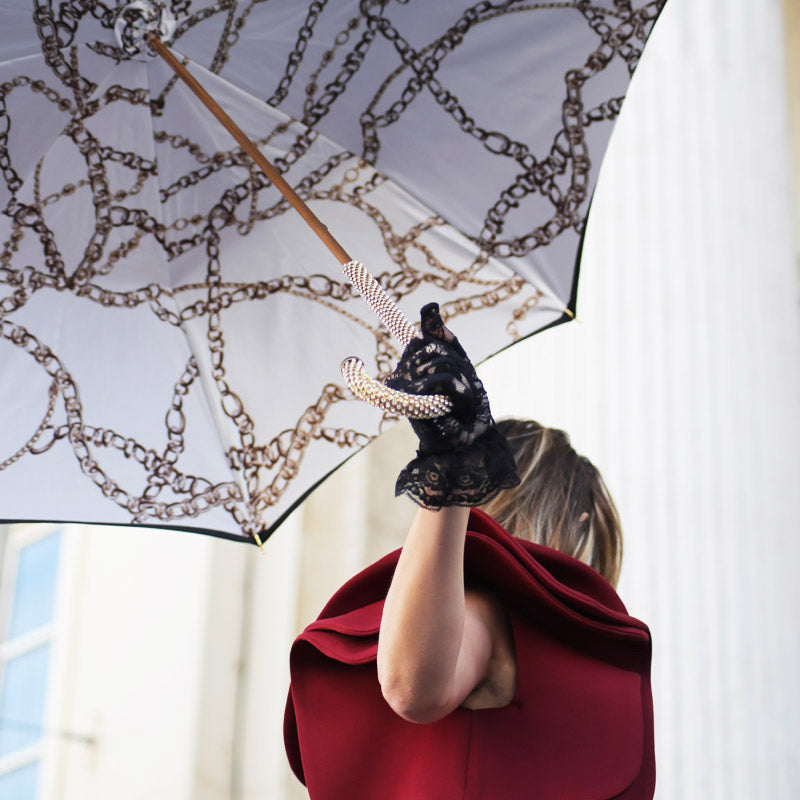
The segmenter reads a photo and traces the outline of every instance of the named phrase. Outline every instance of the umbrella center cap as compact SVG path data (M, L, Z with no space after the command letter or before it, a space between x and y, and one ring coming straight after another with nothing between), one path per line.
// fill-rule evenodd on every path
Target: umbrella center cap
M148 44L148 37L151 33L164 42L169 41L174 33L177 22L170 8L156 0L133 0L118 12L114 28L115 34L119 47L132 57L144 52L155 56Z

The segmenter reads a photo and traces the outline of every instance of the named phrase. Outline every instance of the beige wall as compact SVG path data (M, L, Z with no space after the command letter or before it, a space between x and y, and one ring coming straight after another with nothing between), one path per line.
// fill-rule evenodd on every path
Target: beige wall
M798 259L798 266L800 270L800 0L784 0L784 12L786 31L786 60L787 80L791 130L792 154L795 194L795 225Z

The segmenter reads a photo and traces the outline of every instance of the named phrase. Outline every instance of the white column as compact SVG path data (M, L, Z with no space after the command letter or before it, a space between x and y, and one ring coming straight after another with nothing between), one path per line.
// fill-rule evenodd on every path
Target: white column
M800 345L781 3L669 0L635 77L601 174L585 244L577 313L584 323L561 326L508 351L481 369L497 412L532 416L570 431L577 446L599 464L618 502L626 531L626 556L620 590L631 611L652 625L655 649L653 666L659 799L743 800L755 797L789 800L800 792L794 744L800 739L800 632L795 620L800 598L794 572L800 557L797 524L800 513Z

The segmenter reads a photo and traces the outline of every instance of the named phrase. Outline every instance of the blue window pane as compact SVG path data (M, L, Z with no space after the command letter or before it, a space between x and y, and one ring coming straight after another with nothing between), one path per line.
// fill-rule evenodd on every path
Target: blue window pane
M4 800L35 800L38 771L38 764L34 762L21 768L0 775L0 797Z
M14 638L49 622L53 618L55 588L60 538L60 534L57 532L20 549L8 637Z
M3 669L0 687L0 757L34 743L40 739L43 719L49 649L48 644L6 661Z

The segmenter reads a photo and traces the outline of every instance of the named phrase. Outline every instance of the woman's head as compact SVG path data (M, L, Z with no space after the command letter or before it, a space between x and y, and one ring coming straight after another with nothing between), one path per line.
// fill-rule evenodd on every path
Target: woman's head
M514 455L521 480L519 487L502 491L482 508L512 534L521 538L551 547L588 563L614 585L618 582L622 556L622 535L618 512L599 472L589 460L577 454L564 431L544 427L533 421L506 419L496 424L505 436Z

